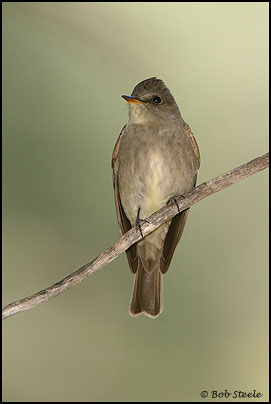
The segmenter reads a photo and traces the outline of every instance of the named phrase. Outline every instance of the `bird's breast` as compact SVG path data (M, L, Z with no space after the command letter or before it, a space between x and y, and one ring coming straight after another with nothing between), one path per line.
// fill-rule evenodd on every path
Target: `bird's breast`
M160 150L152 150L147 153L145 162L146 166L144 172L145 174L143 178L142 187L142 192L141 205L142 213L146 217L148 216L165 205L166 201L165 200L167 192L165 184L165 181L167 173L167 165L165 164L164 157Z
M119 153L120 168L119 169L119 186L121 202L126 214L130 221L134 224L137 216L138 209L140 206L140 218L144 219L162 207L166 205L167 201L177 195L182 194L193 188L195 172L191 147L186 143L182 133L178 130L168 129L158 130L154 127L146 128L142 128L142 124L128 128L127 133L123 138Z

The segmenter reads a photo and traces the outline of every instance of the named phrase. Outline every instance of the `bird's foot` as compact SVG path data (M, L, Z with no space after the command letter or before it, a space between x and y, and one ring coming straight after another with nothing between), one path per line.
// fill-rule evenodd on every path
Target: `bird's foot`
M180 210L179 205L177 201L176 197L172 197L174 198L169 199L167 203L167 205L170 204L175 204L177 208L179 213L180 213ZM183 198L185 198L185 196L181 194L182 195L177 195Z
M145 219L140 219L140 212L141 208L139 206L136 220L136 229L139 230L142 237L142 238L144 237L142 232L141 225L142 222L146 222L149 223L149 221Z

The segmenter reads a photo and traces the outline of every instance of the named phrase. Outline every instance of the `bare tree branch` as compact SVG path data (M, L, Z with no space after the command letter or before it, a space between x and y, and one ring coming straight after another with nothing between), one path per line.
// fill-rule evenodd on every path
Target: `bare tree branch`
M79 283L95 272L102 268L116 258L134 243L138 241L141 237L140 233L133 227L131 230L124 234L121 238L105 251L97 257L60 281L47 288L27 297L9 304L3 308L2 315L2 320L23 311L28 310L58 295ZM269 153L259 157L219 176L201 184L183 198L182 196L176 198L181 211L197 203L204 198L229 186L268 167L269 163ZM149 223L145 222L141 227L144 235L148 234L154 230L164 222L173 217L178 213L175 203L164 207L152 215L148 219Z

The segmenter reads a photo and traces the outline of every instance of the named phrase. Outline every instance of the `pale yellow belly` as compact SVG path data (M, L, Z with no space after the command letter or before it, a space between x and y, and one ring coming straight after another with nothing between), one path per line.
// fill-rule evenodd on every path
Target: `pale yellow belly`
M169 191L168 187L166 183L168 174L163 159L163 157L159 151L150 154L149 169L146 173L144 180L145 184L144 189L144 193L141 200L141 213L143 218L149 216L153 213L158 210L166 204L168 200L168 196Z

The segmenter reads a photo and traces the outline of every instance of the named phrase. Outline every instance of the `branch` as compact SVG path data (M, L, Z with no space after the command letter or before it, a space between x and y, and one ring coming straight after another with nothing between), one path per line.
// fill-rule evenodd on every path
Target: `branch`
M92 274L105 266L116 258L133 244L139 240L141 236L135 228L132 228L110 247L97 257L60 281L47 288L27 297L9 304L3 308L2 315L2 320L23 311L28 310L36 306L53 298L84 280ZM219 176L201 184L183 198L182 196L176 198L181 211L197 203L204 198L260 171L268 167L269 163L269 153L259 157ZM149 234L166 221L172 218L178 213L175 204L171 204L164 207L147 218L149 223L145 222L141 227L144 235Z

